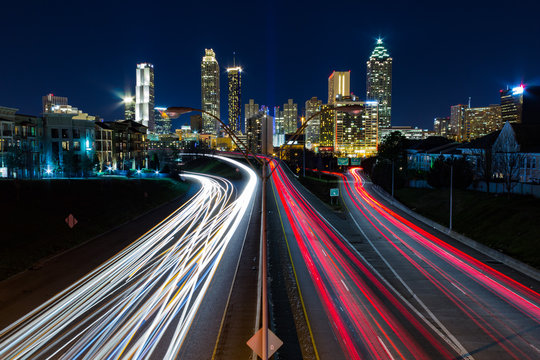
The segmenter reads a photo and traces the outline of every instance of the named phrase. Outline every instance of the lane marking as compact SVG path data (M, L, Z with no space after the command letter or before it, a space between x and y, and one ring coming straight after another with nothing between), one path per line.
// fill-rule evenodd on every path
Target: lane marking
M320 359L313 335L312 329L309 320L305 305L301 291L296 271L292 257L287 236L285 231L283 222L278 202L276 197L275 188L273 181L272 180L271 185L273 194L279 217L286 243L289 257L291 263L294 276L300 298L303 311L306 321L308 328L309 333L312 343L315 354L316 360L321 360Z

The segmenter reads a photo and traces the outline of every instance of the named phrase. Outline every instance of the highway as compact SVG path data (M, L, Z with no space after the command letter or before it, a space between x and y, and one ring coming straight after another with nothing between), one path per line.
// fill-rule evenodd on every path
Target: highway
M288 174L279 166L272 175L273 189L295 274L299 287L313 345L319 359L429 359L460 358L475 359L536 358L540 356L539 331L538 294L470 257L440 240L436 241L432 235L394 213L385 211L380 203L368 201L360 178L354 173L344 179L342 190L345 203L350 210L346 220L335 227L306 199L307 193L292 183ZM353 244L347 237L359 234L363 239ZM278 164L274 160L270 166L274 167ZM321 212L330 210L318 207ZM422 243L421 238L430 240Z
M200 191L172 214L126 248L69 287L0 332L0 359L153 359L176 359L188 335L192 324L202 303L215 301L205 297L218 270L224 254L233 238L245 233L258 182L257 176L251 169L233 160L219 157L240 169L247 175L247 183L240 192L227 180L209 175L187 174L182 176L201 183ZM221 319L220 306L214 308L214 318ZM216 337L207 347L211 356ZM225 302L222 295L218 301Z

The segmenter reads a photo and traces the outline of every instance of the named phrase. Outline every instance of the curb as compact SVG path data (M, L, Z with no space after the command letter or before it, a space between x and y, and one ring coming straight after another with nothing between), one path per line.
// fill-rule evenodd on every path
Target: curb
M524 263L509 256L454 231L413 211L403 204L393 198L377 185L372 183L372 189L387 202L403 211L409 215L429 226L472 248L485 255L519 272L528 276L536 281L540 281L540 271Z

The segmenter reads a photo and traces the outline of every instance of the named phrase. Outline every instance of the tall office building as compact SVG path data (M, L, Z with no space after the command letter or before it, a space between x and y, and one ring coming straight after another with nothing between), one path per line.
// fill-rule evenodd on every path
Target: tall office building
M328 104L334 104L335 100L338 95L345 96L350 96L350 71L342 71L344 72L337 71L333 71L331 75L329 76L328 81Z
M244 122L244 127L246 133L247 131L247 120L251 117L255 115L259 112L259 104L254 103L254 99L249 99L248 103L245 104L244 109L244 117L245 121Z
M335 100L334 105L322 105L322 109L336 109L331 111L325 111L321 114L319 151L324 152L333 152L339 156L362 157L369 156L375 154L377 150L378 136L378 104L374 101L360 101L353 95L344 97L338 96ZM358 105L362 106L362 110L354 113L339 111L339 107L349 105Z
M283 112L278 105L277 107L274 107L274 113L273 136L273 146L278 147L285 143L285 136L284 117Z
M132 96L125 96L123 100L124 106L124 119L126 120L135 121L135 98Z
M324 104L321 108L320 120L319 141L319 151L324 152L333 152L334 148L334 141L335 119L335 111L330 109L333 109L333 105L328 104Z
M170 134L171 132L171 128L172 126L170 117L168 116L166 112L167 108L165 107L155 107L155 133L160 134Z
M346 97L337 96L335 104L336 107L334 123L334 152L342 156L363 157L377 153L378 131L378 104L374 101L363 102L353 95ZM362 111L352 113L339 111L339 106L360 105L363 107Z
M521 123L522 117L523 95L524 91L524 87L522 84L521 86L512 88L513 89L500 90L500 96L501 114L503 122L509 121L510 122Z
M205 55L202 60L201 65L201 103L202 109L215 116L220 118L220 74L218 61L216 59L214 51L211 49L205 49ZM207 114L203 114L203 132L209 134L217 135L219 132L220 126L219 122Z
M235 67L227 68L228 80L228 114L229 126L231 130L235 133L240 132L241 128L241 76L242 68L238 66L233 66Z
M259 154L271 154L273 151L273 118L269 114L269 108L263 105L260 110L246 118L246 130L245 128L248 149L253 152Z
M305 102L305 117L306 121L309 120L309 122L306 126L305 131L305 136L306 144L319 144L320 128L320 113L322 104L322 100L318 100L317 97L313 97Z
M135 121L149 128L148 131L153 132L155 128L154 97L154 66L149 63L137 64L136 77L136 91L135 114Z
M465 121L465 112L467 108L468 110L468 105L459 104L451 106L450 122L449 127L449 138L461 142L466 140L470 131Z
M378 39L376 46L367 62L367 99L377 101L379 109L379 128L387 128L391 126L391 114L392 92L392 59L387 50L383 45L382 39Z
M298 128L298 107L296 103L293 103L293 99L288 99L288 101L283 107L283 112L284 134L292 134L296 132Z
M51 93L42 97L42 103L43 105L42 109L43 113L48 113L53 112L53 109L55 106L68 105L68 98L66 97L55 96L55 95Z

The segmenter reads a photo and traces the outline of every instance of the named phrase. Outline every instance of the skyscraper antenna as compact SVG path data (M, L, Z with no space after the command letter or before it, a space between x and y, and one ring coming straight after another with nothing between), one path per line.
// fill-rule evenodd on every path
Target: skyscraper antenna
M469 97L468 103L468 107L471 108L471 97Z
M236 67L235 62L235 52L233 52L233 67Z

